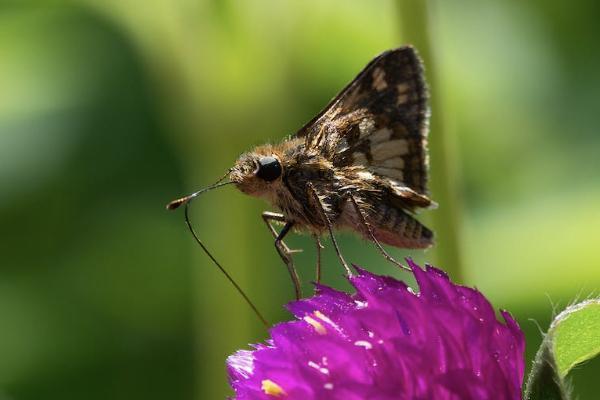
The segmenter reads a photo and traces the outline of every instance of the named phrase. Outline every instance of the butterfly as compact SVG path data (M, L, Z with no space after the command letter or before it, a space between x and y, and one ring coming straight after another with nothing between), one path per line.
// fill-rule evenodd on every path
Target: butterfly
M167 207L172 209L188 202L204 191L227 184L233 184L241 191L249 195L262 198L276 208L278 212L264 212L262 216L274 238L275 247L287 267L294 285L296 297L301 298L300 282L292 257L294 252L282 241L291 230L312 234L316 241L320 261L321 236L329 234L339 259L349 276L352 272L340 250L334 234L339 229L351 230L375 244L385 258L399 265L383 248L383 244L401 248L427 248L433 244L433 232L414 218L419 209L435 207L435 203L428 197L428 158L427 143L429 111L427 87L422 63L415 49L410 45L384 52L372 60L326 107L295 134L276 144L261 145L241 155L234 165L217 184L172 202ZM317 261L317 281L320 281L321 266ZM274 224L282 224L283 228L278 232Z

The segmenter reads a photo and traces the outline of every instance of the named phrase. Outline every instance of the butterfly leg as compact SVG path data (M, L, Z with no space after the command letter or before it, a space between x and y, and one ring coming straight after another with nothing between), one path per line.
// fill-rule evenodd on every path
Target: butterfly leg
M330 219L325 210L325 208L314 187L312 183L308 182L308 190L314 201L326 224L331 237L332 243L337 254L338 258L342 264L348 276L353 276L353 274L345 260L342 255L336 239L333 232L333 227Z
M299 277L292 258L292 254L301 250L290 250L287 245L283 241L284 238L289 232L295 223L286 221L284 215L271 212L263 212L262 217L270 231L275 239L274 245L280 257L283 261L287 268L294 286L296 300L298 300L302 297L300 281ZM271 223L273 221L285 224L282 230L278 233Z
M316 267L316 283L320 285L321 279L321 251L324 247L321 242L320 240L320 236L315 234L314 237L316 245L317 254ZM315 293L317 293L319 288L315 288Z
M372 242L373 242L385 259L398 266L403 269L410 270L410 268L406 267L396 260L384 249L380 243L376 238L373 232L371 225L368 223L364 212L359 205L355 197L350 193L349 198L355 209L359 218L361 224L365 227L370 238Z

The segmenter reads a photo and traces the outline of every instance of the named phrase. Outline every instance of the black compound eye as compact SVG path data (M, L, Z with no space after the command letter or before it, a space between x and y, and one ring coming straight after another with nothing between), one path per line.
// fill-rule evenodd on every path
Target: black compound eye
M259 158L259 167L255 175L266 181L272 181L276 179L281 175L282 171L281 166L279 162L276 158L271 156Z

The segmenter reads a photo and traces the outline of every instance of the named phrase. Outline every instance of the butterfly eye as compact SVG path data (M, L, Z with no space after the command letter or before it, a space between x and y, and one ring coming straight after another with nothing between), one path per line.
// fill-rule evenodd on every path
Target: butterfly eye
M280 164L277 158L270 156L260 158L258 162L259 166L256 172L256 176L266 181L272 181L278 178L282 174L282 169Z

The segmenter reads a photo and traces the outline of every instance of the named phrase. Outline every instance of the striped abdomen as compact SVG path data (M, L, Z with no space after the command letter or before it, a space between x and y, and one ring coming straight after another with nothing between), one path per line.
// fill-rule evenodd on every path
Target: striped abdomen
M381 242L392 246L404 248L425 248L430 247L433 243L433 233L427 228L409 214L400 209L392 207L382 202L375 204L371 210L367 215L367 220L370 224L376 238ZM359 230L365 235L364 229Z

